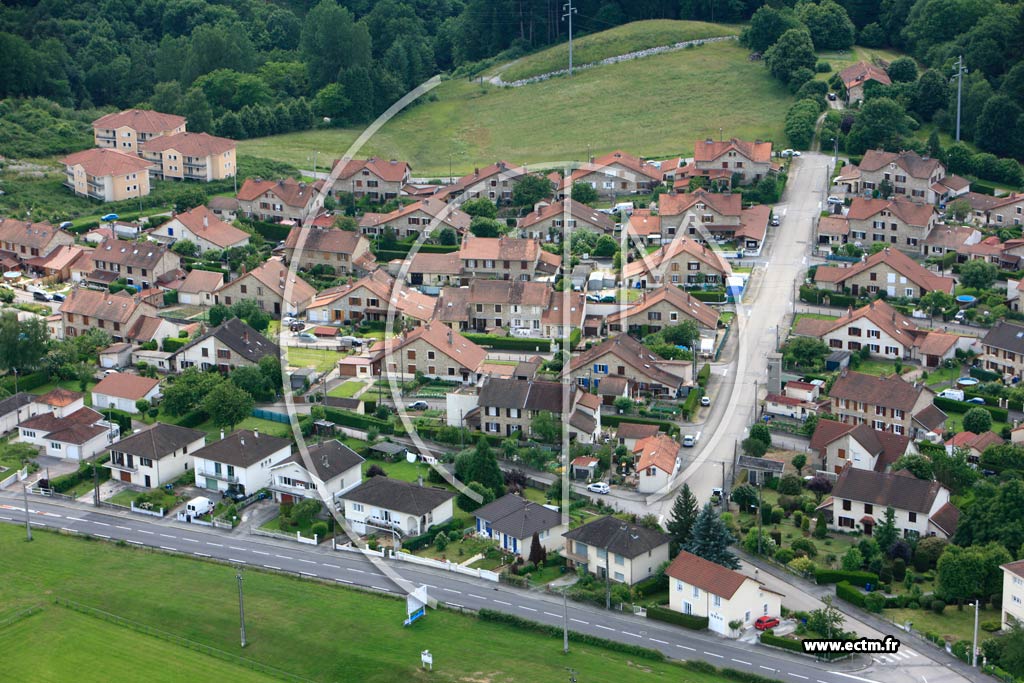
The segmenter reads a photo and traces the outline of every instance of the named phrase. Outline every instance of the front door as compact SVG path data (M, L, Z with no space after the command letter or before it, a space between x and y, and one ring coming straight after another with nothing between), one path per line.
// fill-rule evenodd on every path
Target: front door
M873 529L873 523L865 521L863 524L863 532L865 536L871 536Z
M149 475L144 475L144 484L147 488L151 487L151 476Z
M281 306L280 302L274 302L274 316L276 317L280 317L281 310Z
M127 471L120 471L120 480L124 482L131 482L132 478L131 477L131 473Z

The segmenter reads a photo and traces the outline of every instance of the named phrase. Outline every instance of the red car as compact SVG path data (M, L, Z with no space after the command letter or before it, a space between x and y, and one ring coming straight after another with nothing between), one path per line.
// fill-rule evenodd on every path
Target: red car
M762 631L773 628L779 625L780 621L778 618L769 616L761 616L755 622L755 628Z

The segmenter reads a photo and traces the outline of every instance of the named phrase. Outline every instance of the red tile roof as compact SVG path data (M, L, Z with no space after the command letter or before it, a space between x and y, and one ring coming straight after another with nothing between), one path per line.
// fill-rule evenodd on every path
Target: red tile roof
M36 402L55 407L65 407L80 399L84 399L84 394L68 390L59 387L49 392L32 399Z
M174 150L185 156L201 158L216 155L236 149L236 141L226 138L213 136L206 133L183 132L177 134L158 136L141 143L140 147L143 152L162 152L170 150Z
M891 85L891 81L887 73L882 69L866 62L861 61L842 70L839 75L844 84L847 89L861 85L870 80L874 80L886 85Z
M666 434L658 434L641 439L633 448L633 455L640 454L637 463L637 470L641 471L650 467L655 467L671 475L674 472L680 445Z
M337 180L346 180L365 170L384 181L389 182L403 182L411 168L407 162L394 160L383 160L374 156L364 160L352 159L347 162L338 173ZM332 173L341 163L343 159L335 159L332 165Z
M389 340L385 342L388 348L387 355L398 358L397 354L403 348L417 340L421 339L436 350L453 360L461 366L475 372L486 359L487 354L486 350L467 339L457 332L443 324L429 322L414 329L398 340Z
M898 249L885 248L861 262L846 268L830 266L818 266L815 278L817 282L840 283L878 266L882 265L903 276L926 292L937 291L952 294L956 282L951 278L940 276L928 270Z
M904 199L871 199L860 197L853 197L846 217L850 220L866 220L885 210L889 210L895 217L912 226L927 226L930 220L935 213L935 208L927 204L920 204Z
M172 130L186 124L186 118L176 115L163 113L151 110L130 109L105 115L93 121L91 125L95 128L111 129L128 126L138 132L151 133L161 133L168 130Z
M741 154L746 158L755 163L771 163L772 143L759 141L751 142L732 138L727 141L716 141L709 139L696 142L694 146L694 162L712 162L728 152L735 151Z
M519 220L517 227L523 229L544 221L562 216L568 211L570 218L593 226L604 232L610 233L614 230L615 222L611 217L589 206L571 199L567 199L546 205L528 214Z
M59 161L69 167L80 165L87 174L97 177L116 176L140 172L148 169L151 163L135 155L131 155L107 148L93 148L70 154Z
M285 204L294 208L305 208L311 199L315 197L317 193L323 185L323 181L319 180L311 184L297 181L291 178L277 181L247 178L238 192L237 198L242 201L254 201L268 192L276 196Z
M698 300L686 292L671 284L667 284L656 289L643 291L641 299L633 304L621 307L619 311L608 314L606 320L609 324L621 322L625 319L634 318L653 306L664 302L685 315L693 319L705 328L716 329L719 317L717 310ZM647 324L646 318L641 318L641 324ZM671 322L666 318L663 323L667 325Z
M285 249L295 249L299 245L300 237L305 236L303 251L317 252L353 254L361 242L368 243L367 239L361 233L334 228L328 228L312 227L308 228L294 227L289 231L285 244Z
M198 206L188 211L172 216L195 235L223 249L238 245L250 238L249 234L222 220L205 206Z
M134 400L144 399L151 390L159 385L159 379L149 378L127 373L112 373L106 377L92 388L93 393Z
M681 551L665 571L667 575L704 590L709 593L730 600L749 577L686 551Z

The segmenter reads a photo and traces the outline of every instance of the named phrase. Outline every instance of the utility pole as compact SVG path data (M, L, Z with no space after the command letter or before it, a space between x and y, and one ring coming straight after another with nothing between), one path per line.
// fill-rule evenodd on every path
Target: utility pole
M572 0L570 0L562 6L566 13L562 15L562 19L564 20L568 19L568 38L569 58L569 75L572 76L573 72L573 55L572 32L572 16L578 12L572 5Z
M23 484L23 489L25 513L26 531L26 540L29 541L33 540L30 524L27 491L27 484Z
M94 461L92 464L94 475L94 507L100 507L99 481L98 474L98 470L97 463Z
M758 555L762 554L762 520L763 516L762 513L762 498L761 494L762 490L760 476L758 478L758 509L757 513L758 529Z
M973 634L972 661L972 667L977 669L977 657L978 635L979 605L979 602L977 599L975 602L974 629Z
M963 65L962 54L953 64L955 71L954 76L957 80L957 104L956 133L955 138L958 143L961 139L960 133L961 127L961 107L962 85L962 77L969 72Z
M606 563L605 567L606 573L606 609L610 609L610 560L608 547L604 548ZM27 514L27 507L26 509L26 516Z
M243 648L247 645L244 615L244 610L243 591L241 567L237 565L236 570L236 574L239 598L240 622L241 646Z
M725 468L726 464L724 460L720 463L722 467L722 485L721 504L723 512L727 510L728 501L727 503L726 481L726 472Z

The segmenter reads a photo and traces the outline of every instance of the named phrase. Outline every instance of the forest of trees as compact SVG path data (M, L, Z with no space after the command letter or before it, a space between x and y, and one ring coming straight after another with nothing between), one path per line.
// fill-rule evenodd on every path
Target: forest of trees
M508 59L566 38L562 0L280 0L101 0L97 2L13 0L0 6L0 98L44 97L66 107L82 110L147 106L188 116L190 129L246 138L323 125L365 124L416 84L436 73L472 74L487 59ZM961 53L970 72L965 81L964 138L995 154L1024 156L1024 41L1023 4L1012 0L575 0L574 32L581 35L636 20L656 18L743 21L756 17L745 41L754 49L767 50L786 30L805 27L816 49L844 49L853 44L901 49L923 64L922 86L902 84L892 93L919 122L935 121L947 131L953 123L948 80L953 60ZM913 101L920 87L931 88L930 105Z

